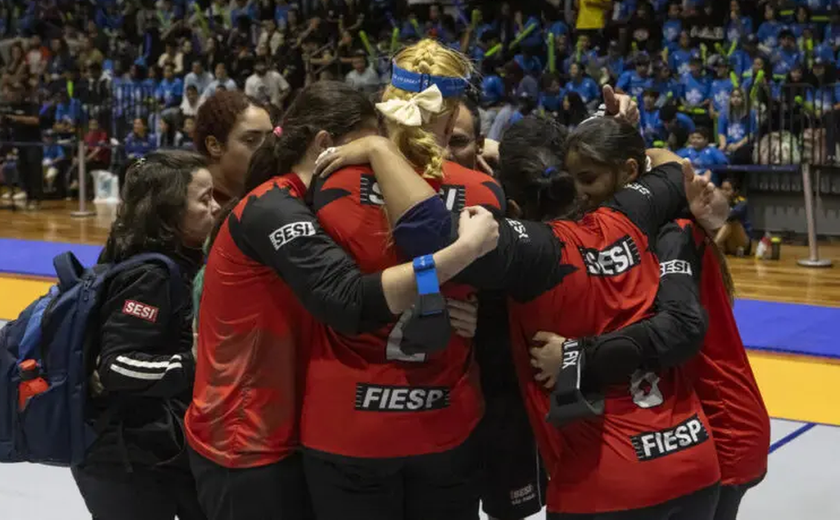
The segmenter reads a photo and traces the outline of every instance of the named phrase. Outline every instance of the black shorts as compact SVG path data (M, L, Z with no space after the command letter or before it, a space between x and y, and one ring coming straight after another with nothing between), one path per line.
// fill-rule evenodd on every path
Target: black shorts
M199 501L209 520L314 520L304 475L301 454L296 453L274 464L252 468L232 469L221 466L207 459L190 449L190 459L193 473L195 477Z
M711 486L655 506L639 509L606 513L584 514L549 513L546 520L713 520L715 516L715 511L718 501L720 486L716 484Z
M488 516L500 520L517 520L537 513L544 507L547 478L519 389L515 388L512 392L487 396L485 415L477 430L477 437L481 470L479 482L479 490L483 510Z
M474 441L469 440L460 446L446 452L412 457L387 459L368 459L350 458L309 450L304 451L304 468L316 515L319 520L478 520L478 496L475 483L476 469Z

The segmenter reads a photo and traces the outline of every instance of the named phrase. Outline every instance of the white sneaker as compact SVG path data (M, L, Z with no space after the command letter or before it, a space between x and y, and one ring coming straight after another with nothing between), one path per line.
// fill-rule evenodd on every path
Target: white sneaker
M0 199L8 201L9 200L11 200L12 195L11 191L6 191L0 198Z
M24 192L18 192L13 196L13 200L16 201L24 201L28 198L26 193Z

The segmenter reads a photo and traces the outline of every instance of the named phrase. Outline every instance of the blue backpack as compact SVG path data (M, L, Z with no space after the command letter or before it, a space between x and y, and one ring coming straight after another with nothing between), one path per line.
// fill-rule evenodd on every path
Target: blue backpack
M87 419L88 381L94 369L98 350L98 312L109 280L119 273L143 263L156 262L164 265L170 272L171 301L177 310L181 291L179 267L168 257L155 253L138 254L119 264L100 264L86 270L71 252L56 256L53 262L59 280L48 293L31 304L13 321L0 330L0 463L29 462L63 466L75 466L83 461L87 450L110 419L112 410L106 410L95 424ZM48 389L29 398L24 407L20 410L18 389L22 379L18 365L25 360L35 360L40 370L40 376L48 383Z

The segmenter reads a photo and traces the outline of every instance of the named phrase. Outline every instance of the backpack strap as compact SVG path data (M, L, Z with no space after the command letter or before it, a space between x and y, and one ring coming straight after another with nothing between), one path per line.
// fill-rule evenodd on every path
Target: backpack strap
M133 256L123 262L114 265L112 269L109 273L109 277L113 277L120 273L137 266L146 263L158 263L163 265L168 269L170 277L170 300L173 311L180 312L183 304L183 291L181 274L180 269L176 262L166 255L159 253L142 253Z
M59 281L58 285L61 292L65 292L80 282L86 269L72 252L68 251L54 257L53 264Z

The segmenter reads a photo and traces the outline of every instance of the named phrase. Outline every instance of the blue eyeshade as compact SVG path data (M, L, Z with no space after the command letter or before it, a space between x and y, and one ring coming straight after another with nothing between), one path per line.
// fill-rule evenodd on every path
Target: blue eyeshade
M432 85L436 85L444 98L454 97L458 97L462 95L466 89L467 85L467 80L463 78L430 75L411 72L401 68L392 62L392 72L391 85L402 90L410 92L421 92Z

